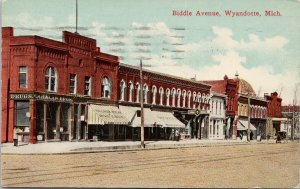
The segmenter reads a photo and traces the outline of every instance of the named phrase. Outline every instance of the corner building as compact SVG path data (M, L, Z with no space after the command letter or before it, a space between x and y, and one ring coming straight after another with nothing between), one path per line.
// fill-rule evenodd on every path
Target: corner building
M187 137L208 138L208 118L210 106L210 85L199 82L150 71L144 69L144 86L140 86L139 68L120 63L117 56L104 53L96 45L96 40L73 33L64 31L62 42L36 36L14 36L14 29L10 27L2 27L2 34L2 142L13 142L13 129L17 127L22 129L20 140L32 143L45 141L100 140L132 140L139 139L140 128L139 105L142 98L145 104L145 139L168 139L173 129L180 129ZM189 111L199 109L199 114L195 115ZM144 99L139 93L144 90Z
M20 127L23 131L21 138L26 142L35 143L38 141L61 140L74 140L87 139L89 136L86 119L89 104L94 103L100 103L112 106L117 103L117 90L116 83L118 76L118 57L100 52L100 48L96 47L96 40L65 31L63 33L63 42L56 41L38 36L14 36L13 28L5 26L2 30L3 49L2 56L3 79L2 88L3 95L2 102L3 106L2 111L2 142L12 142L13 138L13 128Z

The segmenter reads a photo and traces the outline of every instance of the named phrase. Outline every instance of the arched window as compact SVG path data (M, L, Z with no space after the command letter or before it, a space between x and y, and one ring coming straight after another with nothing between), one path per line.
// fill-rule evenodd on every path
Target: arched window
M48 91L52 92L56 92L57 90L57 84L58 82L57 73L54 67L48 67L46 71L45 78L45 89Z
M188 91L187 95L188 93L188 108L192 107L191 106L191 91Z
M149 89L147 84L144 84L144 89L143 87L144 92L143 90L144 94L144 103L148 103L148 93Z
M183 95L183 100L182 107L185 108L186 106L186 90L183 90L182 97Z
M141 99L141 94L140 85L138 82L136 85L136 102L139 103Z
M201 94L199 91L198 94L197 94L195 102L198 103L198 109L201 109L201 100L202 102L201 98Z
M156 105L154 104L156 104L156 100L157 88L154 84L152 87L152 104Z
M172 106L175 107L176 94L176 90L177 89L173 88L171 93L172 97Z
M131 80L129 83L129 102L132 102L133 100L133 94L134 86Z
M126 92L126 84L124 80L123 79L120 83L120 100L123 101L125 100Z
M160 105L163 105L163 102L164 90L161 86L159 89L160 99Z
M107 98L111 98L111 82L109 78L105 76L104 78L103 76L101 89L102 93L102 97Z
M196 92L193 92L193 109L195 109L196 105L196 96L197 98Z
M181 90L179 89L177 89L177 107L180 107L181 105Z
M166 90L166 106L170 106L170 90L168 87Z

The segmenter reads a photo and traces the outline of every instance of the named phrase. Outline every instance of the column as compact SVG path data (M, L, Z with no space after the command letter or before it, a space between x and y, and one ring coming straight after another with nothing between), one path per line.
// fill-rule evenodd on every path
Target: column
M8 123L8 142L13 142L13 133L15 122L14 123L15 119L15 113L14 100L9 100L8 120L7 119Z
M30 100L30 124L29 141L32 145L33 144L37 143L37 138L36 121L36 100L34 99L32 100Z
M56 105L56 132L55 139L60 139L60 128L61 122L60 124L61 109L61 103L58 103L57 107Z
M79 140L80 139L81 133L82 132L81 129L81 104L78 105L78 109L77 116L78 114L77 118L78 119L74 121L77 121L77 126L76 131L77 129L76 136L77 134L76 139Z
M74 123L74 103L72 103L70 104L69 115L69 120L70 118L69 125L69 130L68 128L69 134L69 141L70 141L72 140L74 136L73 137Z
M47 114L48 104L46 103L43 104L44 114L43 113L44 117L44 140L46 141L48 138L48 131L47 118Z

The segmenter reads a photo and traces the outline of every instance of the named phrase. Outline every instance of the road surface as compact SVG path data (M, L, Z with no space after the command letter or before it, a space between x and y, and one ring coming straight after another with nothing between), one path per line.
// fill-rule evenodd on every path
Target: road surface
M198 147L170 149L132 151L90 153L59 155L2 155L2 186L13 187L29 187L33 186L38 187L238 187L278 187L282 188L291 187L296 187L299 183L299 170L300 164L299 151L299 143L289 143L285 144L260 144L210 147Z

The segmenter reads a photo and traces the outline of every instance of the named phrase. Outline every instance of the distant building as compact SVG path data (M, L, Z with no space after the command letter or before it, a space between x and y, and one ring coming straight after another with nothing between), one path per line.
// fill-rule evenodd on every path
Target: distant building
M225 136L228 136L229 130L225 127L226 123L226 110L227 100L227 96L223 94L213 93L211 93L210 109L209 120L209 129L208 133L209 133L208 138L211 139L225 139Z
M294 129L295 127L294 134L295 134L294 137L298 139L300 138L300 106L286 105L281 107L282 111L282 116L285 121L282 121L282 122L280 126L280 131L286 131L289 138L290 137L291 137L292 126L294 122ZM294 121L293 119L294 116Z
M236 139L238 136L241 140L247 133L248 126L250 124L250 130L253 134L253 139L256 139L257 136L264 138L266 137L266 129L267 107L267 101L261 97L257 97L251 85L246 81L238 77L238 74L236 74L236 78L230 79L225 75L223 80L203 81L208 84L212 85L212 91L215 92L227 95L228 100L227 104L226 119L226 124L225 128L229 131L229 138ZM250 115L250 123L248 124L248 117L249 113ZM250 106L250 112L249 111L249 104ZM250 99L248 104L248 98Z
M267 128L266 133L267 131L267 136L272 137L274 137L276 133L276 132L280 131L281 124L283 124L286 122L286 118L283 118L282 115L282 110L281 106L282 102L282 98L279 97L277 92L275 92L273 93L264 95L266 100L268 101L268 113Z

